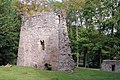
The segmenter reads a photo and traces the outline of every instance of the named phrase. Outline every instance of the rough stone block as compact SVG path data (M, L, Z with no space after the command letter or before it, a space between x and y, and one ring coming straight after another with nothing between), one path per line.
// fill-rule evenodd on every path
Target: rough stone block
M48 64L52 66L52 70L65 71L73 71L74 69L74 62L71 55L71 50L69 44L69 40L67 31L66 22L65 18L63 18L62 14L59 10L58 12L45 12L35 15L29 17L25 16L22 17L22 24L21 28L20 37L19 47L18 54L17 65L20 66L31 66L40 69L46 69L45 63L46 64Z

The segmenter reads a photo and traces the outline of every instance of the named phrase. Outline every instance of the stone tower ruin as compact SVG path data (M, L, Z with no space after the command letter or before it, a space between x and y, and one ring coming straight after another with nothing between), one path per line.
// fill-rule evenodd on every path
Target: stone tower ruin
M68 35L67 30L65 17L63 15L60 11L56 12L43 12L36 15L30 16L31 17L24 16L22 19L22 23L20 35L20 39L18 52L17 65L20 66L31 66L40 69L48 69L50 66L52 70L63 71L73 71L74 67L74 62L71 55L71 50L70 48Z

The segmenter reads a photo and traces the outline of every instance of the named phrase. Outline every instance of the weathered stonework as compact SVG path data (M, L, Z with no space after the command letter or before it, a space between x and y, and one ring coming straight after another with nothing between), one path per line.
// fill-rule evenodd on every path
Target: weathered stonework
M20 38L18 54L17 65L20 66L30 66L35 67L39 69L46 69L46 64L50 64L52 66L52 70L65 71L73 71L74 67L74 62L71 55L71 50L70 48L68 35L67 31L66 22L65 18L60 11L56 12L44 12L37 15L35 15L28 17L24 16L22 21L23 21L20 34Z
M101 70L105 71L109 71L120 72L120 60L103 60L103 62L101 66Z

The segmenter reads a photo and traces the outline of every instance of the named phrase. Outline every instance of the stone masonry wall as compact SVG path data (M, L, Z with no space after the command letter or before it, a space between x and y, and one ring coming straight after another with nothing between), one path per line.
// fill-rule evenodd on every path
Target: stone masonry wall
M105 71L109 71L120 72L120 60L103 60L103 62L101 66L101 70Z
M45 12L35 15L28 17L24 16L22 21L23 21L20 34L20 39L18 53L17 65L20 66L30 66L35 67L39 69L46 69L46 68L45 64L49 64L52 66L52 70L65 71L73 71L74 67L74 62L71 55L71 51L69 43L69 41L66 24L65 18L60 11L56 12Z

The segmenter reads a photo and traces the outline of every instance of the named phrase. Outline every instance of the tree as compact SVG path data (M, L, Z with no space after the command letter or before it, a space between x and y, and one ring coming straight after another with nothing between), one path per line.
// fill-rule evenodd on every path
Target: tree
M74 43L72 50L74 52L78 51L77 50L76 46L79 45L79 47L78 49L80 53L84 54L84 66L88 65L86 63L88 62L89 65L90 62L90 65L93 64L93 66L100 67L101 64L103 59L114 59L114 57L119 56L115 54L119 54L119 45L118 41L120 40L116 37L120 37L119 36L115 37L116 32L118 34L119 34L118 29L119 31L119 25L118 27L119 19L119 10L118 8L119 4L119 0L105 0L107 1L99 0L95 0L89 1L91 0L86 0L85 4L83 5L81 9L77 9L77 15L76 13L77 20L74 16L74 10L70 11L68 14L68 26L72 26L73 22L74 23L76 19L78 24L79 22L79 26L78 26L80 30L78 31L79 35L78 33L79 39L78 37L79 42L77 41L75 41L75 36L73 39L71 36L74 36L76 32L74 32L75 30L75 28L69 28L68 27L69 31L71 42L73 45ZM84 31L81 31L82 29ZM70 33L72 32L73 34ZM86 36L81 36L84 35ZM73 27L75 27L74 25ZM76 30L77 31L77 28ZM92 61L94 62L91 62Z
M1 0L0 3L1 3L0 6L0 65L4 65L8 63L16 63L17 52L19 37L20 23L21 25L20 17L17 13L15 9L11 6L12 2L12 0Z

